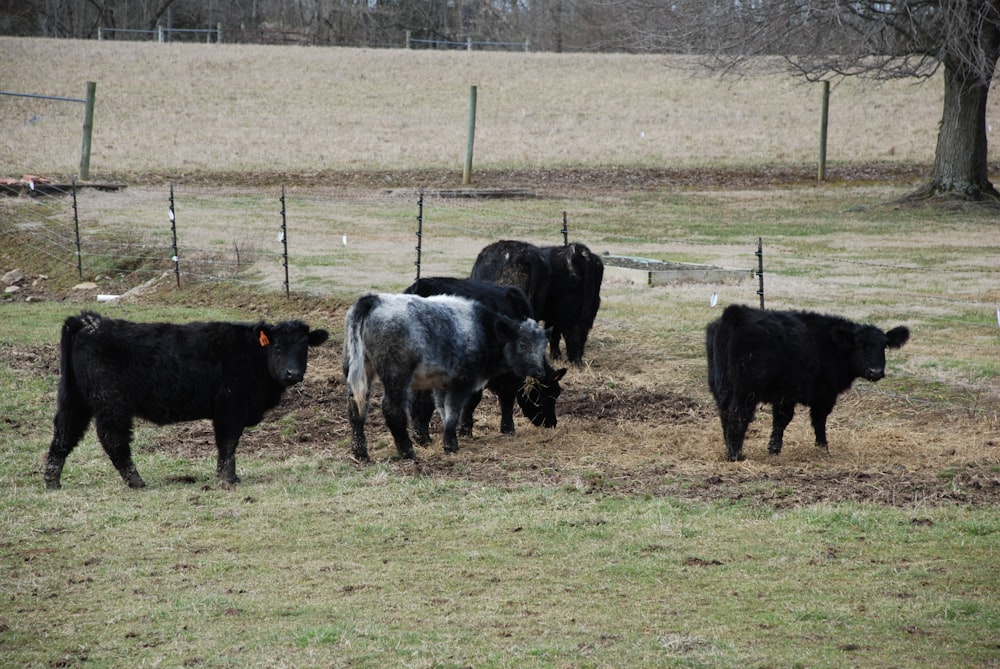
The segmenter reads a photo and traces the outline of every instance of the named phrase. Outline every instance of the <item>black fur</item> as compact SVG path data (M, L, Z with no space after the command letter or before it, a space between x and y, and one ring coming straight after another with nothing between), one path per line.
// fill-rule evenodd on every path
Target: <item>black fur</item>
M567 360L576 363L582 362L585 345L600 306L600 289L604 272L603 262L583 244L573 243L563 246L539 247L523 241L501 240L484 247L478 255L471 273L472 278L518 287L525 292L538 319L550 330L550 350L553 358L561 358L560 338L565 338Z
M885 349L901 347L909 338L909 330L901 325L886 333L874 326L858 324L837 316L795 311L766 311L739 305L729 305L720 318L708 324L706 331L706 350L708 366L708 384L718 407L729 461L744 460L742 449L746 431L760 402L773 405L773 423L768 450L775 455L781 452L784 430L792 418L796 403L809 406L817 446L827 449L826 421L840 393L849 388L856 378L862 377L874 382L882 378L885 372Z
M311 330L301 321L287 321L277 325L206 322L181 325L165 323L137 323L107 318L87 311L65 320L61 338L61 373L53 436L44 473L46 488L58 488L65 459L80 441L93 418L99 440L125 482L134 489L145 485L131 459L131 442L134 418L138 417L160 425L199 419L212 419L218 452L217 475L223 482L236 483L235 449L245 427L258 424L267 410L278 404L285 389L301 381L306 370L308 347L322 344L328 337L326 330Z

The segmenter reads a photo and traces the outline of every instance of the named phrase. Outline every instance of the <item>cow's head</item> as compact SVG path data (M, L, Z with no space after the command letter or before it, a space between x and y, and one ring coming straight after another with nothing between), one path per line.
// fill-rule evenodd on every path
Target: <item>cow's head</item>
M515 375L521 377L545 377L545 350L548 339L549 331L545 330L533 319L518 321L499 315L496 324L496 334L503 343L503 351L506 367Z
M517 401L524 415L536 426L555 427L557 423L556 410L556 401L562 390L559 382L566 372L566 367L556 370L545 364L546 374L543 378L526 377L523 385L518 390L516 396Z
M322 344L328 339L328 332L322 329L310 330L308 325L300 321L287 321L274 325L260 323L254 326L254 338L258 345L265 350L269 374L276 382L286 387L299 383L303 380L307 365L308 348Z
M887 333L872 325L854 325L852 333L852 371L856 376L860 376L870 381L877 381L885 377L885 367L886 363L885 352L886 348L899 348L906 343L909 337L909 330L904 326L895 327Z

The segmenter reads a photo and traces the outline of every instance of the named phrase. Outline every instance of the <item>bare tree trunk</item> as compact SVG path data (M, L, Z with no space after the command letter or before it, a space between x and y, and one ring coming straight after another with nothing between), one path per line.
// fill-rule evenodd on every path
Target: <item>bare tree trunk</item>
M957 195L976 200L987 199L1000 199L1000 195L988 179L986 108L990 84L977 79L964 77L960 68L954 69L946 65L944 72L944 83L945 89L942 119L937 140L932 180L912 195L918 198L939 195Z

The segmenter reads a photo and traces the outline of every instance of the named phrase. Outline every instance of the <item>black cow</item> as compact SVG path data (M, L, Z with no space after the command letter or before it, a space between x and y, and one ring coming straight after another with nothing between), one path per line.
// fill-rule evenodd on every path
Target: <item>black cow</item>
M511 240L501 240L488 245L481 250L476 259L470 274L471 279L481 280L520 288L528 298L533 312L541 321L541 316L545 311L551 277L548 255L540 248L527 242Z
M543 378L521 377L505 372L490 379L486 387L496 394L501 408L500 432L504 434L513 434L515 430L513 415L515 399L526 417L536 426L554 427L557 423L555 407L561 388L559 382L566 372L565 368L554 370L546 360ZM518 321L533 317L531 307L523 291L517 287L496 284L491 282L447 277L420 278L403 292L428 297L435 295L456 295L478 301L490 310ZM417 443L430 443L428 425L434 410L434 403L429 391L414 392L411 408L411 419ZM459 424L459 435L472 436L473 414L482 397L482 390L474 393L462 412Z
M565 339L567 359L571 362L581 363L586 342L600 306L600 289L603 278L604 266L602 260L581 243L571 243L564 246L555 246L542 248L548 253L551 276L548 298L540 319L551 329L550 342L552 356L557 359L561 357L559 341L561 335Z
M506 372L522 378L528 376L541 377L544 373L544 352L547 334L533 319L515 320L492 311L479 302L452 295L440 295L427 298L406 294L368 294L360 298L346 314L343 367L348 393L348 414L352 429L352 453L361 462L369 460L364 427L370 404L373 377L377 374L383 385L382 412L401 458L413 459L415 455L407 429L411 396L414 391L431 390L444 424L443 442L446 453L458 450L457 426L460 415L473 393L482 389L491 378Z
M137 323L103 317L87 311L64 320L61 338L61 373L53 435L44 474L46 488L58 488L65 460L81 439L93 418L103 448L129 488L146 486L133 464L130 445L135 416L162 425L198 419L212 419L218 452L217 477L227 483L236 483L235 450L245 427L258 424L267 410L277 405L285 389L301 381L306 371L308 347L320 345L328 339L326 330L311 330L301 321L287 321L276 325L206 322L185 324Z
M900 348L909 339L909 330L903 326L895 327L887 333L874 326L858 324L837 316L795 311L766 311L739 305L729 305L720 318L706 326L706 343L709 387L718 407L729 461L744 460L742 449L746 431L760 402L773 405L773 423L768 452L777 455L781 452L784 430L792 419L796 403L809 406L817 447L827 448L826 421L840 393L850 387L856 378L862 377L874 382L885 376L885 348Z
M600 289L604 271L603 262L583 244L575 243L563 246L539 247L523 241L502 240L484 247L477 255L470 277L518 287L526 293L538 318L550 329L550 348L553 358L561 358L560 337L565 338L567 359L571 362L581 363L585 344L600 305Z

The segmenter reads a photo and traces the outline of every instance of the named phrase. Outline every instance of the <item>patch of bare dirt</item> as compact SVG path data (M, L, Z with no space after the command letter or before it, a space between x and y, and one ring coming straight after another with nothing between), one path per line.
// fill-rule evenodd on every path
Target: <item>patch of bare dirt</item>
M460 440L461 450L452 456L443 452L438 431L434 445L417 449L417 462L398 460L376 403L366 429L373 459L389 463L401 475L467 479L495 487L555 486L585 494L657 496L784 509L813 504L851 501L919 510L944 504L1000 505L1000 442L994 420L965 416L931 416L892 408L891 403L868 407L879 419L876 425L856 425L849 415L858 412L849 396L832 416L830 453L814 448L806 420L800 415L789 429L785 452L776 458L765 452L769 416L760 416L748 436L747 462L726 463L716 411L703 399L667 391L635 387L595 388L569 380L559 403L559 425L553 429L537 428L518 415L516 436L500 436L497 403L488 394L479 409L474 437ZM246 481L254 478L254 458L311 458L328 467L350 463L350 429L346 416L346 392L339 372L339 347L328 345L314 352L306 380L288 391L284 400L260 425L245 432L238 451L239 468ZM215 449L211 424L206 420L156 428L153 447L214 468ZM58 346L3 348L4 358L17 373L58 375Z
M599 168L529 169L486 169L474 171L471 188L529 191L543 195L560 193L619 192L672 189L720 189L765 188L816 183L816 170L808 166L762 166L750 168L634 168L614 166ZM198 174L184 176L151 174L134 175L132 182L136 186L167 183L254 187L271 187L287 183L306 188L334 188L369 190L409 188L454 189L463 177L461 170L425 169L400 171L326 171L303 173L245 172ZM890 182L909 183L930 177L930 165L887 163L860 163L829 167L826 176L827 182L880 183Z
M948 413L847 391L830 417L830 452L815 449L807 416L798 415L787 432L785 451L776 458L765 450L770 417L763 410L748 434L746 462L726 463L718 419L707 392L670 388L668 374L654 387L642 386L639 374L625 383L608 383L623 363L611 356L586 371L570 369L559 404L559 425L552 429L536 428L519 416L514 437L499 435L496 402L488 396L480 406L474 437L460 440L460 452L446 455L439 442L418 450L417 462L399 461L376 404L367 426L370 451L377 461L390 462L400 475L467 479L498 487L534 485L562 487L582 494L671 496L684 499L785 508L846 500L917 509L945 504L1000 505L1000 429L996 413ZM339 346L336 333L330 343L312 353L306 381L290 389L281 405L243 435L238 452L239 469L246 480L254 477L253 458L309 458L328 465L350 463L350 429L346 416L346 394L340 375ZM476 174L477 186L493 188L530 188L537 191L684 188L764 187L810 181L815 175L805 170L630 170L610 169L493 171ZM316 323L341 323L346 305L310 297L275 298L226 293L190 285L174 297L169 289L158 292L157 301L237 307L276 320L288 314ZM283 175L213 175L206 183L221 179L228 185L271 184L287 176L304 185L374 188L453 186L455 174L444 172L334 173ZM200 421L158 428L153 447L206 463L214 470L215 448L210 422ZM0 347L0 356L16 374L58 376L58 344L39 347ZM830 177L862 181L919 179L925 168L875 165L846 168L851 174ZM94 296L54 290L33 275L16 298L92 302ZM16 418L3 418L17 433L38 428L10 423Z

